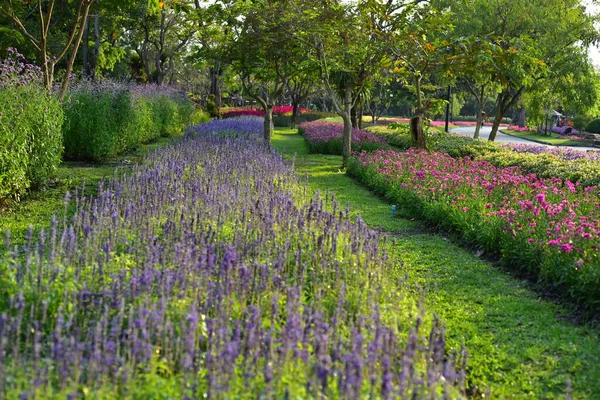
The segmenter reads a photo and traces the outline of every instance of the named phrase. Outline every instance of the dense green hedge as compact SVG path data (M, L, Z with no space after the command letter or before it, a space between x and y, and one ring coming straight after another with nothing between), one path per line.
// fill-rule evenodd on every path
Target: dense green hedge
M31 187L38 187L55 172L60 162L60 156L62 149L62 139L61 128L63 120L63 112L57 99L35 83L21 86L9 86L0 89L0 103L2 107L0 111L0 199L14 198L18 199Z
M590 133L596 133L596 134L600 133L600 118L596 119L591 120L587 125L586 124L585 130Z
M297 116L297 124L305 122L310 122L318 120L327 118L336 117L336 114L329 113L316 111L308 111L310 112L305 112ZM273 120L274 126L279 127L291 127L291 115L279 114L273 116Z
M65 146L64 158L74 160L104 161L135 148L141 143L148 143L161 137L168 137L182 133L184 128L189 124L195 113L195 105L179 93L168 91L163 95L157 90L140 93L130 87L117 85L91 90L87 88L72 90L67 96L64 104L65 122L63 129Z

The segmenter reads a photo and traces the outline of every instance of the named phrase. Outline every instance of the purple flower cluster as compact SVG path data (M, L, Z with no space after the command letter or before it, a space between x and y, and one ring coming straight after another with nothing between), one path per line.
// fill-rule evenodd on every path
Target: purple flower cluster
M580 132L579 131L569 126L555 126L551 128L551 132L557 133L561 135L566 135L577 134Z
M194 126L188 128L187 135L199 135L203 136L210 135L214 135L234 137L241 137L256 141L262 141L263 136L264 124L263 118L254 116L242 116L223 119L214 119L210 122Z
M250 141L212 135L199 135L156 153L129 175L99 186L96 199L75 196L73 218L61 221L53 219L50 229L33 234L25 248L12 248L7 236L7 250L0 263L0 387L5 398L27 398L38 393L50 393L57 398L102 397L146 398L157 393L169 398L318 397L358 399L370 396L383 399L435 397L443 393L454 399L464 394L465 355L447 354L443 328L416 307L402 280L387 278L394 265L377 233L369 229L359 217L353 223L348 209L341 208L332 196L311 198L281 157Z
M42 85L42 73L40 68L34 65L25 63L25 57L13 48L8 48L8 56L5 60L0 60L0 88L8 86L23 86L29 84L33 84Z

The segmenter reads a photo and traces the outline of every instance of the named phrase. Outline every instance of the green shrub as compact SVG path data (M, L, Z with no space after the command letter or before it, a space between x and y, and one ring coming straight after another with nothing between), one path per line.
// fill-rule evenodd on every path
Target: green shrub
M599 118L591 120L587 125L586 124L585 130L590 133L600 133L600 118Z
M69 92L63 105L66 119L63 131L65 144L65 158L79 160L104 161L136 148L139 144L155 141L161 136L166 137L181 134L193 118L202 121L207 117L196 112L195 105L186 97L174 88L149 86L127 86L113 82L103 82L95 83L83 82Z
M475 139L463 136L442 134L440 134L431 136L430 145L430 149L434 151L446 153L453 157L458 158L468 156L472 158L480 157L488 153L493 153L499 151L511 151L509 150L503 149L494 143L482 140L475 140Z
M57 99L35 83L21 86L9 86L0 89L0 102L2 106L0 114L0 199L12 198L18 199L31 187L38 187L57 170L62 150L62 141L61 128L63 121L63 113Z
M144 138L139 125L140 110L144 110L145 106L135 103L130 92L126 89L118 88L103 90L77 90L69 93L64 101L65 121L63 132L65 148L64 155L66 159L104 161L136 147Z
M198 125L200 124L209 122L211 118L210 114L200 108L195 108L191 114L188 123L185 125Z
M590 119L584 116L576 116L571 120L573 124L573 128L580 131L584 131L586 126L590 121Z
M160 133L162 137L168 137L176 135L180 129L179 122L179 110L177 104L167 96L157 96L152 101L153 112L154 112L158 119Z
M395 123L387 126L381 125L376 125L365 128L365 130L374 134L384 137L388 144L397 148L405 150L413 146L413 141L410 132L409 124L395 124Z
M130 122L134 125L130 129L138 129L139 133L138 139L142 143L150 143L156 141L161 135L160 127L161 121L159 116L153 112L153 108L150 100L146 98L140 97L135 99L134 100L134 106L135 110L134 115L134 119Z
M341 155L343 150L342 139L333 139L325 142L317 142L307 141L310 154L320 154ZM390 148L386 143L380 143L374 142L362 141L360 142L353 142L351 147L353 152L371 152Z

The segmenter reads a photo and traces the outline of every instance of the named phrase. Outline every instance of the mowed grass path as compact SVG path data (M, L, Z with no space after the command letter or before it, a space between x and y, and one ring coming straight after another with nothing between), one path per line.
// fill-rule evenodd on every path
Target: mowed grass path
M341 158L337 156L309 155L303 138L290 129L277 129L272 144L287 157L295 159L295 166L300 176L307 176L311 189L322 192L334 192L337 199L342 205L349 204L353 213L360 215L372 228L384 230L395 240L394 250L407 268L413 283L426 288L425 300L427 308L437 313L445 323L449 346L458 350L463 342L469 351L468 369L472 397L512 398L553 399L566 397L568 379L572 382L572 398L600 399L600 330L585 326L575 326L568 321L567 310L551 302L541 299L522 282L457 245L443 235L427 233L420 222L390 216L390 204L372 193L339 170Z

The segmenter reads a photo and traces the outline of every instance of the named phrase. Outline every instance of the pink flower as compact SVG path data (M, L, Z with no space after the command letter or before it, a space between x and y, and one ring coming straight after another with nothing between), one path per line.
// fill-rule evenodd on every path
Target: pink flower
M570 253L574 248L575 247L571 244L567 243L563 243L561 246L561 251L568 253Z

